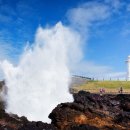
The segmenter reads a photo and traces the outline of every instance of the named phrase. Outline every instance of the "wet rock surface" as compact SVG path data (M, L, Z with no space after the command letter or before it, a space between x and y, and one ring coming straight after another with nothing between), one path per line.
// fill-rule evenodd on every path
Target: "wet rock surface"
M63 103L59 104L56 108L55 107L48 117L52 120L51 124L44 123L40 121L36 122L31 122L26 119L26 117L21 117L21 118L16 115L7 114L2 107L0 110L0 130L130 130L130 95L126 95L122 94L118 95L112 95L108 94L100 96L99 94L94 94L82 91L78 93L73 95L74 97L74 102L70 103Z
M74 102L72 103L62 103L55 108L49 116L50 119L52 119L52 124L54 124L57 128L62 129L68 129L72 127L70 126L80 126L83 124L89 125L95 127L93 129L108 130L130 130L130 95L126 95L122 94L118 95L108 95L108 94L100 96L99 94L94 94L82 91L78 92L80 93L74 94ZM88 129L84 127L82 128L79 127L78 129ZM90 130L92 129L93 128L90 128Z

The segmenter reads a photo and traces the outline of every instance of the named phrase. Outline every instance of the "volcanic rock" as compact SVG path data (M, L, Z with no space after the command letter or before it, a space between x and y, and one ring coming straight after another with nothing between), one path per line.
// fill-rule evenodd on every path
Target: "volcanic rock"
M88 92L80 91L79 93L75 94L74 95L74 102L72 103L62 103L57 106L52 112L49 116L50 119L52 119L52 124L56 126L58 128L62 130L73 129L72 126L80 126L84 124L85 125L89 125L96 128L93 129L108 130L129 130L130 128L130 103L130 95L121 94L119 95L112 95L108 94L100 96L99 94L93 94ZM84 126L84 128L80 128L80 127L77 129L86 129L88 128ZM91 127L90 130L92 129Z
M117 95L107 94L104 95L94 94L87 92L81 91L73 95L74 99L74 102L70 103L63 103L59 104L56 108L53 109L49 116L51 120L51 124L44 123L40 121L34 122L33 120L32 122L28 121L26 117L19 117L16 115L11 114L7 114L4 110L2 106L0 109L0 130L130 130L130 95L128 94L121 94Z

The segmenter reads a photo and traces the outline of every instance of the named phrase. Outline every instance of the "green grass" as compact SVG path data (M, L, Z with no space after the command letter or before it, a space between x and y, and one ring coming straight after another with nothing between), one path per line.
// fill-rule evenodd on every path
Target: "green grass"
M74 91L76 91L76 92L80 90L88 91L94 93L99 93L99 89L102 88L104 88L107 94L108 93L118 93L118 92L121 86L123 88L123 92L126 93L130 93L130 81L90 81L88 82L87 82L84 84L77 87L73 87Z

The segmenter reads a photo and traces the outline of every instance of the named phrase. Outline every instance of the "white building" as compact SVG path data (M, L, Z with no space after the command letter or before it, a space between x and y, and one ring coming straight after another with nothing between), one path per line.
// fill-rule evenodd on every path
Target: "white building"
M130 80L130 56L129 54L127 61L126 60L127 64L127 80Z

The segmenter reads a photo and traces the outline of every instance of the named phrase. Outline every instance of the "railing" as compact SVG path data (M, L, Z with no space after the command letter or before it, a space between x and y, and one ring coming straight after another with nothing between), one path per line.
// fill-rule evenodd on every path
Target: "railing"
M84 79L90 80L95 81L93 80L98 81L130 81L125 77L94 77L90 76L89 78L89 76L79 75L72 75L72 77L74 77Z

